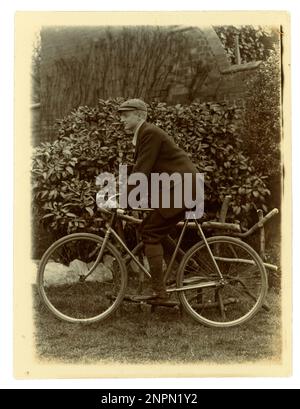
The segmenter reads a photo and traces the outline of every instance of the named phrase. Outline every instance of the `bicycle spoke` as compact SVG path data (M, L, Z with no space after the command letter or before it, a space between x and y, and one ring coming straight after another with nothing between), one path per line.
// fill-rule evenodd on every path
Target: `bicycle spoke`
M243 287L246 294L249 295L255 302L257 299L257 297L250 291L242 280L238 280L238 282L240 282Z
M94 235L81 233L68 236L54 243L41 261L39 284L40 293L48 308L59 318L69 321L94 321L103 319L110 315L122 300L127 280L126 270L121 258L112 245L107 245L103 258L103 263L94 264L104 239ZM108 291L115 295L114 301L106 296ZM89 276L89 271L94 267L93 271ZM60 260L53 263L50 260Z
M226 317L224 305L222 295L222 290L220 289L218 289L217 292L218 299L220 308L221 316L224 321L226 320Z
M206 261L203 259L200 260L198 257L196 259L199 260L197 263L199 267L198 269L194 268L192 269L198 272L201 271L202 274L203 272L203 270L207 272L206 276L209 277L209 273L213 273L214 274L216 273L214 268L210 263L209 265L209 261L210 260ZM192 259L193 260L195 259L194 255ZM190 270L190 266L189 264L189 268Z
M213 261L207 256L207 249L204 243L200 243L186 255L186 261L183 265L183 270L178 272L178 282L181 286L187 279L187 286L189 279L194 277L193 282L197 283L197 277L201 283L215 281L220 282L220 287L213 290L207 287L202 287L201 296L194 290L187 290L179 293L179 296L187 312L191 314L193 318L206 325L223 327L237 325L246 321L256 314L256 313L261 306L267 289L267 282L265 270L261 260L252 248L240 240L227 237L217 238L212 238L208 239L209 245L213 255L218 257L218 266L224 279L219 281L219 276L217 275ZM199 267L197 271L190 267L192 260L197 262Z

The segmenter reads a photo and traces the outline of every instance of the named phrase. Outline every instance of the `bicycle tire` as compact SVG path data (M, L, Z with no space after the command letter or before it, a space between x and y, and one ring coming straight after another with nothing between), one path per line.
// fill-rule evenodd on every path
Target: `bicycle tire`
M197 289L184 290L179 292L179 299L185 311L198 322L206 326L224 328L244 324L258 312L263 304L268 290L268 282L266 270L260 257L253 248L239 239L225 236L217 236L206 239L224 277L225 284L219 286ZM220 280L206 247L205 242L201 241L189 249L182 261L177 272L177 287L183 287L192 283L196 286L200 283L212 282ZM241 265L244 269L242 272Z
M81 271L86 268L85 275L89 270L90 266L94 263L104 239L96 235L88 233L75 233L63 237L52 244L43 255L39 266L37 283L40 296L46 306L55 316L61 320L73 323L94 323L105 319L112 315L124 298L127 284L127 270L119 252L111 243L107 242L105 248L104 253L95 270L86 281L80 281ZM95 307L95 312L91 311Z

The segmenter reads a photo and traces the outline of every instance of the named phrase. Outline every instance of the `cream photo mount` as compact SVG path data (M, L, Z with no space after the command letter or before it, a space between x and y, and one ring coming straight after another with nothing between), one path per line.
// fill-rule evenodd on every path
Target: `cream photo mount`
M292 272L291 257L292 241L291 234L292 218L291 207L292 199L291 176L291 119L290 54L290 15L286 12L225 11L211 12L184 12L17 12L15 18L15 147L14 158L15 168L14 191L14 348L14 374L17 379L70 378L115 378L238 377L283 377L291 375L292 367ZM274 359L255 362L207 363L198 362L185 364L175 362L140 364L126 364L114 361L76 362L68 362L63 359L43 358L37 355L36 346L32 288L35 281L36 265L31 259L32 236L31 231L31 160L33 151L31 129L31 61L35 38L42 27L85 26L106 26L108 21L110 26L163 25L173 26L178 25L188 27L193 26L202 27L210 25L245 25L276 26L281 28L282 42L282 67L284 74L284 83L282 89L282 117L283 121L281 149L282 153L282 163L285 169L282 194L281 219L282 223L281 248L282 285L281 310L281 352Z

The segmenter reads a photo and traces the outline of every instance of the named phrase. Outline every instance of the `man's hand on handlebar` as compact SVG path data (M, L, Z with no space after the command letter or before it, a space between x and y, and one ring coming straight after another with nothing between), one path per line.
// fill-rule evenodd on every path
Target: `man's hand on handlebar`
M106 209L114 209L119 208L119 204L117 200L118 194L111 196L107 199L106 200L104 195L100 192L98 192L96 196L96 201L97 205L101 210L101 208Z

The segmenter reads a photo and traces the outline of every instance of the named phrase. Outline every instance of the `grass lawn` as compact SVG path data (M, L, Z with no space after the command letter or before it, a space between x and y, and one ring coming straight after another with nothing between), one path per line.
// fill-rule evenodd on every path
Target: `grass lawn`
M33 288L34 302L36 351L40 359L77 363L114 362L129 363L156 363L160 362L173 363L229 363L254 362L267 359L280 360L281 352L281 334L280 297L278 293L273 290L269 290L268 301L271 308L270 313L262 310L249 322L242 326L226 329L215 329L202 326L185 314L181 316L180 311L171 308L159 307L152 314L148 305L141 306L124 302L120 308L112 317L105 321L90 325L70 324L57 320L42 304L35 288Z

